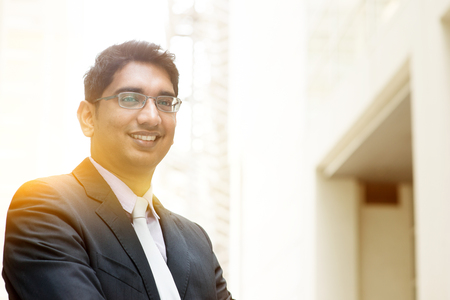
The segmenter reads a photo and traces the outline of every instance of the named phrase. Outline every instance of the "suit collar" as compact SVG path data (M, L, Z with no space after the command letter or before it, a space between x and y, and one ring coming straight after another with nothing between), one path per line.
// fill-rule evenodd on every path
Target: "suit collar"
M84 188L88 196L98 201L102 202L113 194L111 189L103 178L95 168L89 160L89 158L86 158L72 172L77 179Z
M136 203L137 195L120 179L115 175L106 169L98 163L91 157L89 157L89 160L103 178L108 184L121 204L124 210L131 215L133 210ZM160 218L154 209L152 199L153 192L152 191L152 187L152 185L143 196L149 203L151 211L155 218L159 219Z
M109 186L87 157L73 172L74 175L84 188L88 196L94 200L101 202L100 206L96 209L96 213L107 225L114 234L130 258L134 263L140 274L145 286L149 298L153 300L160 300L155 282L149 265L144 252L137 236L132 226L130 221L117 198Z
M135 264L144 282L149 298L156 300L160 300L152 273L144 252L137 236L128 218L114 193L106 182L87 157L73 172L74 175L80 183L85 189L87 195L91 198L102 203L96 211L97 215L103 220L114 233L123 248ZM183 234L183 226L178 217L163 206L157 198L153 195L153 201L154 207L159 216L167 253L167 263L182 299L183 299L186 292L190 271L190 262L187 244Z

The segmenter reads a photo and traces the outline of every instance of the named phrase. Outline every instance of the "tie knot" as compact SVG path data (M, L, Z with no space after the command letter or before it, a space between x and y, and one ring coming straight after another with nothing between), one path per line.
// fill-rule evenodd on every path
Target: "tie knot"
M133 219L138 218L145 218L145 214L148 206L148 202L145 198L139 197L137 197L136 203L134 208L132 214Z

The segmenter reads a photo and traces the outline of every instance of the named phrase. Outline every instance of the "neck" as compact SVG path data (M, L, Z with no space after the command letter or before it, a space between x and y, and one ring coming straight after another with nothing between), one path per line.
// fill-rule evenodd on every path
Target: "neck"
M150 188L153 175L155 169L146 170L142 170L142 168L137 169L130 166L126 168L121 168L113 164L108 163L108 162L96 159L93 155L92 157L95 161L118 178L128 186L137 196L142 197L148 190Z
M153 172L147 176L128 176L115 173L110 171L112 173L125 183L137 196L141 197L147 192L151 185L152 175L153 177Z

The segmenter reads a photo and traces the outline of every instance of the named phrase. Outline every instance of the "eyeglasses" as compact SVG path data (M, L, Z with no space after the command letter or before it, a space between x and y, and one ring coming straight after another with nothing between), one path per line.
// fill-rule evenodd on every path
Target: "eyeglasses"
M126 109L140 109L145 106L146 102L149 98L155 100L155 104L158 110L165 112L173 113L178 112L182 102L179 98L171 96L164 96L152 97L144 95L139 93L131 92L123 92L116 95L100 98L93 101L93 103L102 100L106 101L117 97L119 106Z

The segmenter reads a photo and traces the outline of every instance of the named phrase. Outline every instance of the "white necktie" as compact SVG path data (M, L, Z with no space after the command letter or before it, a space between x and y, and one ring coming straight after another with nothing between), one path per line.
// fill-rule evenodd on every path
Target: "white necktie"
M141 197L137 197L137 200L132 215L134 227L141 244L143 248L153 274L161 300L181 300L171 273L155 243L150 233L146 220L145 215L148 205L148 201Z

